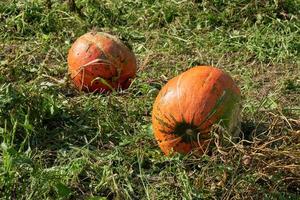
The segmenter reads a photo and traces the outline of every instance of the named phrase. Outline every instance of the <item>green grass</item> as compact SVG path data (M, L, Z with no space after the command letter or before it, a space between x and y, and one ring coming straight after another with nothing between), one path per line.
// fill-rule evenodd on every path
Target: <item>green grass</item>
M71 12L65 0L51 0L52 6L45 0L33 0L21 1L5 0L0 2L0 191L1 199L172 199L299 199L300 195L300 58L300 2L296 0L255 1L249 0L215 1L179 1L147 0L143 1L125 0L75 0L79 11ZM213 147L211 155L201 157L177 155L166 158L157 146L151 130L151 115L152 105L159 90L169 79L191 67L199 64L214 65L230 73L242 90L242 140L229 146ZM132 48L138 59L139 67L137 77L130 88L122 93L114 93L110 95L85 94L75 90L69 80L66 59L68 50L77 37L92 29L115 34Z

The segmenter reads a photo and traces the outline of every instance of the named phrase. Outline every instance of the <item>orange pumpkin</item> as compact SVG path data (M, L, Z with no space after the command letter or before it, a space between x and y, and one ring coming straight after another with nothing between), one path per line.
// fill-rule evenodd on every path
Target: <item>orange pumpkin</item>
M99 32L90 32L83 35L76 40L70 49L68 55L68 70L72 80L76 87L80 90L91 92L95 92L96 91L101 93L117 89L127 89L131 83L131 80L135 77L136 71L136 59L133 53L118 39L110 34Z
M234 82L231 77L218 68L207 66L199 66L190 69L168 81L166 85L161 89L157 97L153 106L152 117L152 124L155 137L162 151L168 156L172 151L186 154L192 151L201 154L207 149L210 140L210 132L213 124L220 124L230 132L237 130L239 114L240 91Z

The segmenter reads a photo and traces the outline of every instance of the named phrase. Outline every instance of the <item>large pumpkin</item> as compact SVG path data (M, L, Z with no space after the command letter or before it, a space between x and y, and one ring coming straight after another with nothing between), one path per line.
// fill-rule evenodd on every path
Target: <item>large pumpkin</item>
M210 133L213 124L218 124L232 133L237 130L239 114L240 91L230 76L218 68L207 66L199 66L190 69L169 81L161 90L156 98L153 108L152 115L152 124L155 137L162 151L167 155L174 151L181 153L188 153L192 151L202 154L207 148L209 143Z
M68 55L68 70L73 82L78 89L90 92L94 92L96 91L101 93L117 89L124 89L128 88L136 73L136 59L133 53L118 39L110 34L99 32L90 32L83 35L76 40L70 49Z

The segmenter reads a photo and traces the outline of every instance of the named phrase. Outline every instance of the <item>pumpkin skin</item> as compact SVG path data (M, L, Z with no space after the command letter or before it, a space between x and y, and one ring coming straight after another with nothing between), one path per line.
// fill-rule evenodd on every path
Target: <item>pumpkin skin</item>
M161 89L153 105L152 118L152 123L154 135L162 151L167 155L173 152L177 152L185 154L192 152L199 155L203 154L209 146L210 140L210 132L213 124L219 124L226 128L228 132L233 133L237 128L239 124L239 112L240 108L239 103L241 98L239 89L234 82L231 77L218 68L207 66L198 66L188 70L168 81L166 85Z
M131 83L131 80L135 77L136 71L136 59L134 54L117 38L109 34L101 32L90 32L83 35L76 40L69 50L68 55L68 71L75 86L80 90L88 92L98 92L102 93L117 89L127 89Z

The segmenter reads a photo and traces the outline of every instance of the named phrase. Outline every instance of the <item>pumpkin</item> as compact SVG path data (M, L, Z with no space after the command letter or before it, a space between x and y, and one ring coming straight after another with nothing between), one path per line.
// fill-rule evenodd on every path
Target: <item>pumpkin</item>
M109 34L101 32L88 32L77 39L68 51L68 71L73 82L78 89L89 92L99 92L101 93L111 91L117 89L127 89L131 83L131 80L135 77L136 71L136 59L134 54L117 38Z
M240 91L230 76L217 68L209 66L197 66L184 72L170 80L163 86L155 100L152 113L152 126L155 138L163 152L168 155L172 152L177 152L185 154L192 152L202 155L209 146L211 135L211 130L214 124L220 125L230 133L236 131L239 124L239 113Z

